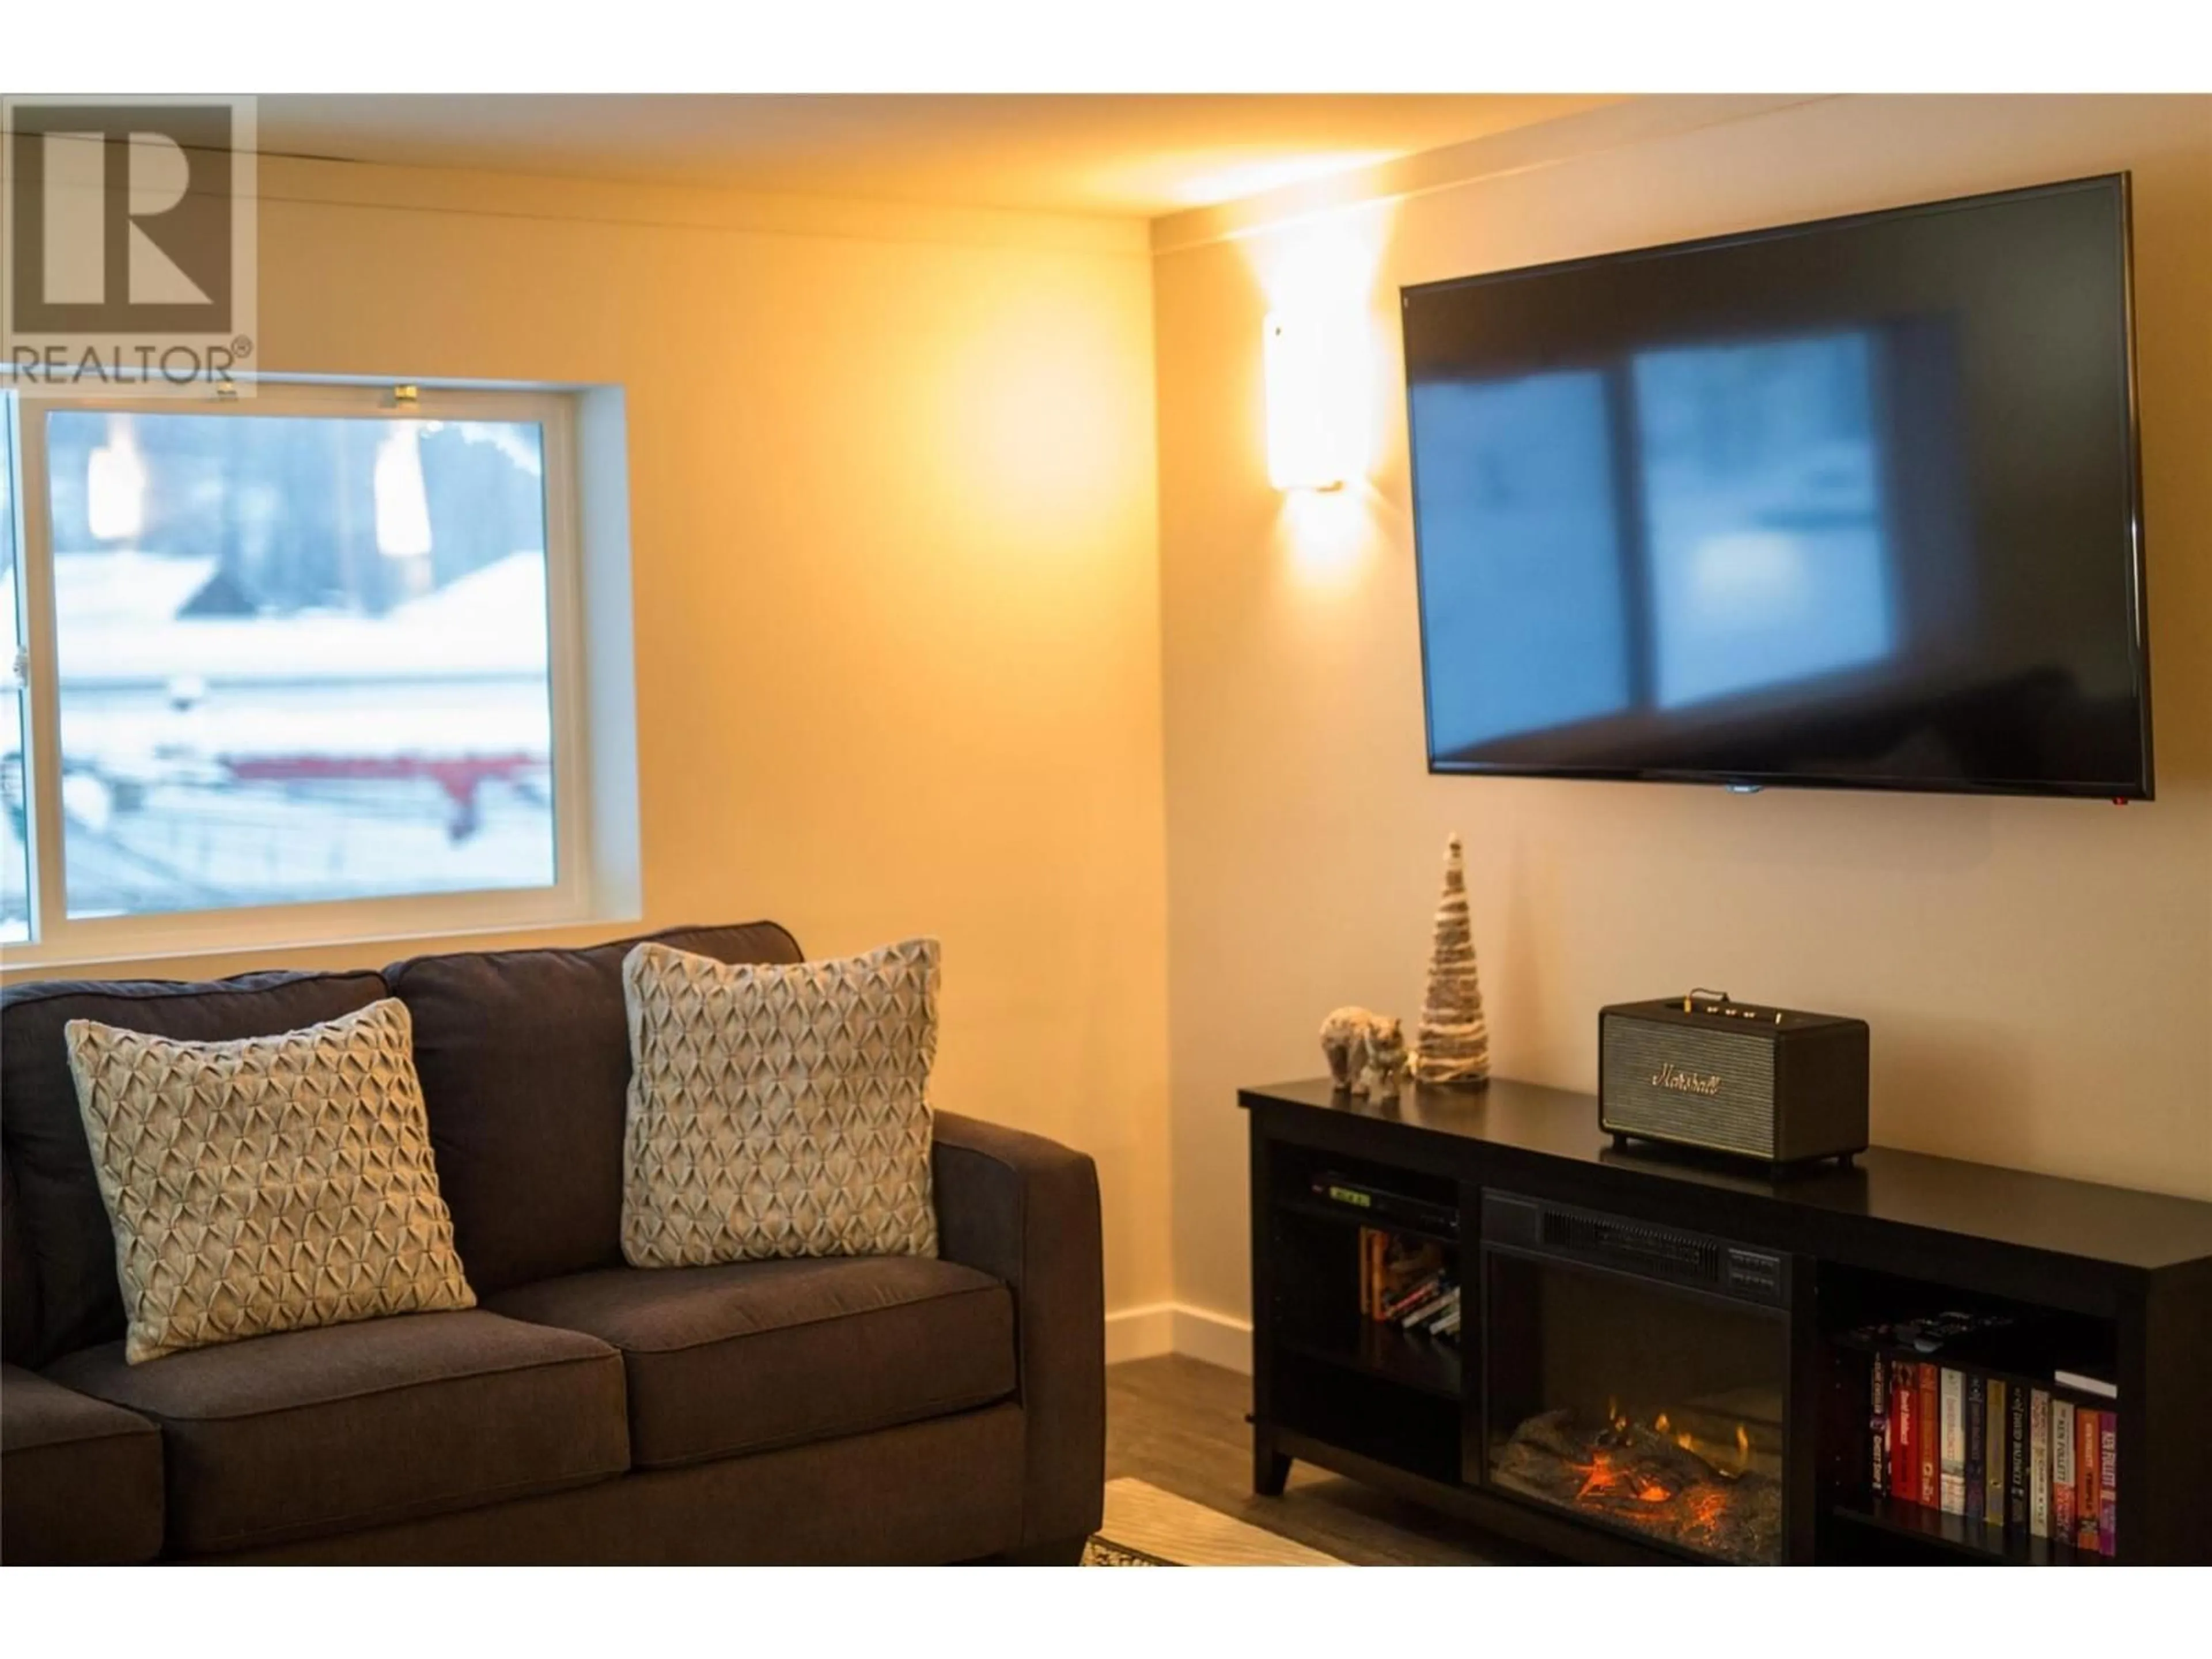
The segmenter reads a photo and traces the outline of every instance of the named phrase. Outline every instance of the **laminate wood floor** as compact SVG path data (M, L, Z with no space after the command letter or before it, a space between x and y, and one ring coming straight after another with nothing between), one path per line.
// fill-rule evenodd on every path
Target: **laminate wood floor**
M1285 1496L1260 1498L1251 1491L1249 1377L1182 1356L1172 1355L1122 1363L1108 1368L1107 1479L1134 1478L1355 1565L1493 1565L1539 1563L1547 1559L1450 1517L1300 1462L1294 1466Z

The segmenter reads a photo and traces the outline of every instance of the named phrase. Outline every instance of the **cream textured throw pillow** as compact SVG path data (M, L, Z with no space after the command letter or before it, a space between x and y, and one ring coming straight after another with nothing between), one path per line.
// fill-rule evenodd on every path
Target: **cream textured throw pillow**
M410 1312L473 1307L436 1176L405 1005L388 998L342 1018L280 1036L214 1042L176 1041L76 1019L64 1028L71 1071L116 1243L131 1363L256 1335Z
M777 966L727 965L652 942L635 947L623 964L633 1069L628 1099L623 1238L625 1258L637 1267L694 1266L769 1257L936 1254L927 1085L936 1043L937 941L921 939L841 960Z

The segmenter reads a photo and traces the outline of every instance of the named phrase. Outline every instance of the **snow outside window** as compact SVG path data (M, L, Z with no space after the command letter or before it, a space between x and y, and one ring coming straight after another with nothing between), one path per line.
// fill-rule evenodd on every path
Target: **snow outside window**
M0 477L0 608L11 676L0 689L0 939L81 957L562 920L586 908L578 677L572 406L562 394L266 384L237 403L14 401Z

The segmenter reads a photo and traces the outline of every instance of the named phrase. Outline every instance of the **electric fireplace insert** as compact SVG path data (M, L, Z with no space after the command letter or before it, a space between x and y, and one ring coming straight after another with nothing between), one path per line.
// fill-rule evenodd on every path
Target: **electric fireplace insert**
M1480 1243L1486 1358L1480 1439L1490 1486L1692 1558L1751 1565L1783 1559L1791 1264L1784 1255L1680 1229L1490 1190L1484 1193Z

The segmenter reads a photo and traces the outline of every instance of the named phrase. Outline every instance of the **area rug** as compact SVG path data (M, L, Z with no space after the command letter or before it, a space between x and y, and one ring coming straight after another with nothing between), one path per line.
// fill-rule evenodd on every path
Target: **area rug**
M1088 1566L1344 1566L1348 1563L1134 1479L1123 1478L1107 1484L1103 1525L1086 1547L1082 1565Z

